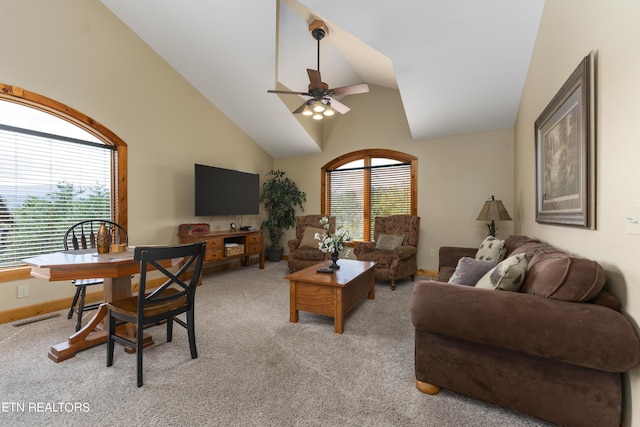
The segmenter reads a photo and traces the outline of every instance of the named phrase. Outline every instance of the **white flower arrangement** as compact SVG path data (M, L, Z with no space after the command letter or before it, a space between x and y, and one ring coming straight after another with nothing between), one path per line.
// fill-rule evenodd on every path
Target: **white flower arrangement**
M345 242L350 241L351 237L350 233L341 226L337 228L333 235L328 234L329 226L329 220L325 215L320 221L320 223L327 231L321 234L317 232L314 237L319 240L319 249L325 253L331 253L340 252L345 246Z

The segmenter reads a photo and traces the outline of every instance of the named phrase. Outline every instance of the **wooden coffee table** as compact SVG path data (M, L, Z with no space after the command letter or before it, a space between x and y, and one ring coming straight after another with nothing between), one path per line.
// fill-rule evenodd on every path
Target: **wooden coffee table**
M285 279L290 280L290 322L294 323L298 322L298 311L301 310L327 316L334 317L334 332L342 334L344 330L344 315L348 312L367 294L369 299L375 299L374 274L373 276L375 262L342 259L338 261L340 268L331 274L316 272L321 268L325 268L330 265L330 261L323 262L287 275Z

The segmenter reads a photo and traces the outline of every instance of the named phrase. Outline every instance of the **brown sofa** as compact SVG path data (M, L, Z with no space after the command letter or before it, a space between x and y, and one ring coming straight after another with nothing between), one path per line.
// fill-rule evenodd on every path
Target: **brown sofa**
M411 306L412 323L415 327L415 370L418 389L429 394L436 394L440 387L509 408L555 423L568 426L620 426L622 403L621 376L640 363L640 341L632 324L620 311L620 301L604 289L605 275L603 268L595 261L574 257L542 242L523 236L512 236L506 239L506 257L522 253L526 254L528 268L520 292L508 292L446 283L461 257L474 257L478 248L444 247L440 249L438 281L419 281L414 287Z

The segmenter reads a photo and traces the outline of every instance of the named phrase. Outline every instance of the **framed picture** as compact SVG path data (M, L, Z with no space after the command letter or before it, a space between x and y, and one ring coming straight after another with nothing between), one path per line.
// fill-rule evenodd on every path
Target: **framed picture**
M587 55L554 97L535 122L536 176L536 222L541 223L560 224L595 229L595 100L594 77L594 53Z

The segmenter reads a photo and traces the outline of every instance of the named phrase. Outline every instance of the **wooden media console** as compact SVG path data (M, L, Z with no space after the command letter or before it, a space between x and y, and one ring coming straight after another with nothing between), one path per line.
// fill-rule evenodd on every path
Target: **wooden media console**
M204 263L211 263L240 258L243 265L248 265L249 258L255 255L259 255L260 268L264 269L265 254L264 247L264 234L262 230L246 231L241 231L187 232L183 232L178 234L180 244L190 243L204 241L207 243Z

